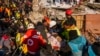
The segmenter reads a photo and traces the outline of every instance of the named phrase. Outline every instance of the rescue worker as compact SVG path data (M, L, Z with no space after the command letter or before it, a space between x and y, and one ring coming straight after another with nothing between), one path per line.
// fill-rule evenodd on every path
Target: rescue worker
M75 18L72 17L72 9L68 9L65 11L66 19L67 20L71 21L75 24L73 25L76 25L76 21Z
M65 38L67 40L68 43L70 40L75 39L76 37L81 36L81 34L78 28L74 25L74 22L71 21L69 20L67 20L64 22L64 28L65 29L64 32L62 34L65 35ZM72 34L70 34L71 32ZM76 34L74 35L74 34ZM77 35L75 36L75 35ZM75 37L75 38L74 38Z
M6 7L5 10L5 17L10 17L11 15L11 11L9 7Z
M0 4L0 18L1 20L3 9L3 8Z
M45 41L39 32L36 32L38 31L33 28L35 28L33 24L31 23L29 23L27 27L27 30L25 34L22 38L22 42L21 40L22 43L27 45L28 53L29 56L40 56L40 47L47 45L46 44L46 39Z
M76 26L76 21L72 16L72 10L71 9L67 9L65 13L66 17L66 19L62 22L63 26L62 24L63 28L62 26L63 30L61 32L63 33L59 35L62 35L60 36L64 38L68 37L68 34L65 33L66 37L62 34L64 34L65 31L66 33L66 28L69 32L69 28L71 31L71 29L75 29L76 28L77 29L77 33L80 35L79 31Z
M36 26L36 30L40 32L44 39L48 42L47 37L47 35L45 34L47 34L45 30L45 27L43 23L42 22L38 22Z
M76 20L72 17L72 10L71 9L67 9L65 13L66 14L66 20L63 21L63 31L60 33L63 40L61 45L61 52L63 52L63 54L61 54L62 56L66 56L66 55L72 55L71 49L68 44L72 40L73 40L79 37L79 36L81 36L81 34L78 28L77 28L77 26L76 26ZM65 53L63 49L65 47L67 48L67 51ZM65 44L63 45L63 44ZM66 45L64 46L64 45Z
M7 48L8 52L6 52L6 54L10 54L11 52L11 43L12 39L11 41L10 36L8 32L6 31L5 30L0 41L0 45L3 49L3 46Z
M57 34L57 31L56 26L57 22L53 20L51 20L49 24L49 29L50 27L49 32L52 34Z

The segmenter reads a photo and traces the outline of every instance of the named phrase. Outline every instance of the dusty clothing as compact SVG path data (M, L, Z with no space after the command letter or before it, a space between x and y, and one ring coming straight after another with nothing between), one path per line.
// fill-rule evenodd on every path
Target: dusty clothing
M76 25L76 20L72 17L68 18L67 17L67 21L71 22L69 23L72 24Z
M48 41L47 38L46 31L44 30L46 30L44 25L42 24L44 23L39 22L36 26L36 28L41 34L46 41Z

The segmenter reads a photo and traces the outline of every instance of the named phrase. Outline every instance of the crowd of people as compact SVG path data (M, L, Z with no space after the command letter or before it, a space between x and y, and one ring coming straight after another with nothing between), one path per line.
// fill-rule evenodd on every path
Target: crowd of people
M66 17L65 20L61 21L60 21L56 18L49 18L49 16L44 16L44 17L42 21L43 22L39 22L36 24L33 22L28 18L29 12L33 11L32 10L32 0L25 0L27 1L21 0L13 0L9 2L9 7L5 2L4 0L0 0L0 56L20 56L18 55L25 56L98 56L100 55L99 50L96 52L93 52L92 48L91 48L92 46L88 44L88 42L85 37L85 36L82 35L80 30L77 28L77 24L76 20L72 17L72 11L71 9L67 9L65 12ZM100 45L100 43L98 44L96 41L96 45L99 45ZM97 48L99 49L99 47ZM95 45L94 46L95 48Z

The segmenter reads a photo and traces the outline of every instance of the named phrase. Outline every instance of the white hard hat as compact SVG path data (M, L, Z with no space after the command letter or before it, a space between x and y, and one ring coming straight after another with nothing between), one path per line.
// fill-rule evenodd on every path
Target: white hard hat
M50 28L56 25L56 21L50 21Z
M12 17L12 19L15 19L15 17Z
M34 25L35 24L30 23L27 25L27 29L31 29L35 28Z

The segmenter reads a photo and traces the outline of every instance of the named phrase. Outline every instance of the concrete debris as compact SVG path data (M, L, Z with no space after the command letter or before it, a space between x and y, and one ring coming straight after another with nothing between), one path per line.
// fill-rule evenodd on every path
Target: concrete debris
M100 12L99 9L98 10L95 10L96 9L90 8L89 6L93 6L93 5L95 6L94 8L98 7L99 8L100 6L99 6L100 4L96 4L96 5L93 4L90 4L90 2L84 2L84 3L82 3L81 5L78 5L78 6L74 6L75 8L73 9L73 5L72 4L67 4L63 2L63 3L61 3L59 1L56 1L55 3L52 1L51 0L43 0L43 1L41 0L38 5L38 7L47 8L47 11L46 11L47 13L50 16L50 18L54 18L56 17L58 18L61 19L61 18L65 18L65 11L66 9L71 8L73 9L73 15L75 15L75 14L79 14L79 15L85 15L85 14L100 14ZM34 11L37 11L37 13L34 14L34 12L33 12L30 14L30 18L38 19L39 18L40 19L40 18L43 18L43 15L40 13L38 9L40 9L40 8L37 8L37 6L34 7L33 8ZM38 18L36 17L39 16ZM40 16L41 14L42 16ZM35 16L35 18L34 17ZM36 7L36 8L35 7ZM37 9L36 9L37 8ZM35 20L34 20L35 21Z

